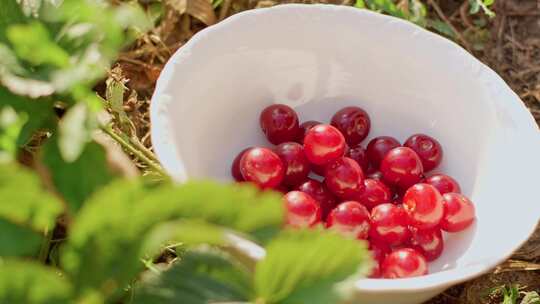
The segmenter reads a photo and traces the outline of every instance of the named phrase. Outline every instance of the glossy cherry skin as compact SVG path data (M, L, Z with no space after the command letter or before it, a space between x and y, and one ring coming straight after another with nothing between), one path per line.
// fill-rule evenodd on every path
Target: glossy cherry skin
M271 143L276 145L285 142L293 141L298 138L300 131L298 117L295 111L287 105L279 104L274 104L265 108L260 115L260 126L263 132Z
M360 166L364 172L367 172L369 166L369 162L367 156L366 150L360 145L358 145L351 148L347 151L346 150L345 156L350 158L356 161Z
M326 227L339 231L343 235L359 239L367 239L369 234L370 224L370 215L368 210L361 203L354 201L347 201L340 204L328 215Z
M353 106L349 106L342 109L335 113L331 120L331 124L339 130L344 136L347 143L352 146L356 145L366 138L370 130L370 119L368 114L362 109L358 107Z
M411 233L411 247L419 251L425 257L427 261L432 261L438 258L442 254L444 247L444 243L442 235L441 229L437 227L430 229L420 230L414 227L410 227Z
M297 187L297 190L301 191L308 194L318 203L321 210L321 216L324 221L330 212L335 208L337 204L337 200L331 192L326 186L326 185L316 180L309 179Z
M313 226L321 221L321 215L319 205L311 196L306 193L299 191L292 191L283 196L283 201L286 212L286 221L287 225L297 228L304 228Z
M356 199L370 210L374 207L378 205L386 203L390 203L393 197L393 194L389 187L386 186L382 181L374 179L364 179L364 189L361 193Z
M417 153L421 160L423 165L424 171L427 172L437 167L441 163L443 155L443 151L442 147L439 142L435 139L427 135L423 134L415 134L410 137L405 141L404 146L408 147L412 149Z
M423 169L421 161L417 154L412 149L405 147L398 147L389 151L383 159L380 168L384 180L401 188L405 189L417 183L422 179Z
M391 249L388 245L384 243L371 240L369 243L369 249L372 255L373 261L374 259L375 264L368 278L381 278L381 270L382 264L386 257L391 251Z
M439 191L441 195L452 192L455 193L461 193L461 189L457 181L451 177L447 175L443 174L436 174L426 178L423 182L431 185L435 187Z
M252 148L250 147L243 150L239 153L237 155L234 159L231 166L231 174L234 179L239 182L244 181L246 181L245 180L240 170L240 161L244 153L245 152L250 149Z
M428 184L420 183L409 188L405 193L403 200L403 206L408 215L410 225L419 229L428 229L433 228L439 225L443 217L444 213L443 201L442 197L436 188Z
M285 175L283 181L284 184L290 186L295 186L301 183L306 180L308 175L310 171L310 164L304 152L303 146L297 143L293 142L288 142L278 145L275 149L275 151L282 161L285 168Z
M409 240L410 234L407 223L407 215L402 207L391 204L382 204L374 207L371 211L371 224L370 235L373 240L385 243L391 246L397 246L403 244Z
M383 181L382 173L379 171L374 171L369 173L368 173L366 177L370 179L374 179L376 180Z
M299 126L300 128L300 132L296 141L299 143L303 144L305 135L306 135L307 131L308 131L313 127L322 123L317 121L311 120L309 121L304 122Z
M322 124L313 127L308 131L304 139L304 150L310 162L316 165L324 165L344 155L345 149L345 140L342 134L336 128L329 125L322 125Z
M398 249L387 255L382 265L382 276L389 279L408 278L426 275L428 272L427 262L425 258L422 254L415 250L410 248L401 248L403 249Z
M440 225L442 229L448 232L459 232L469 227L475 220L475 207L469 199L463 195L458 193L445 193L443 197L444 215Z
M245 180L254 183L262 188L273 188L277 186L282 182L285 173L284 166L279 156L270 149L257 147L256 148L252 148L245 152L241 158L240 163L240 170Z
M330 163L326 167L325 182L329 189L338 197L344 199L350 199L358 196L364 190L364 177L363 172L359 165L353 160L346 157L342 157Z
M366 149L366 153L369 161L374 168L378 169L382 160L389 151L397 147L401 146L400 142L396 139L392 137L386 136L379 136L381 137L376 137L370 140Z

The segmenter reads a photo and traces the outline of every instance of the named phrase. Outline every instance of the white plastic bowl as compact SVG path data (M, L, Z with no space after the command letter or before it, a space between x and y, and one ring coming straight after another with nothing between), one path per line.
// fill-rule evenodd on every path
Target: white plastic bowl
M429 267L431 274L423 277L397 280L362 279L356 283L357 296L355 301L366 303L420 303L453 285L484 273L511 255L530 235L539 219L540 203L538 194L540 143L538 127L523 104L498 75L452 42L412 24L398 19L350 7L323 5L284 5L276 7L243 12L198 33L169 60L158 81L151 108L152 138L156 153L165 169L179 182L191 178L213 178L229 182L230 162L242 148L255 145L269 145L259 129L257 116L264 107L273 103L284 103L295 107L302 120L328 121L335 111L346 105L358 105L367 110L373 120L370 136L392 135L401 140L416 132L428 133L439 139L445 151L444 161L440 169L457 178L463 189L476 205L478 219L476 225L465 232L447 236L445 253Z

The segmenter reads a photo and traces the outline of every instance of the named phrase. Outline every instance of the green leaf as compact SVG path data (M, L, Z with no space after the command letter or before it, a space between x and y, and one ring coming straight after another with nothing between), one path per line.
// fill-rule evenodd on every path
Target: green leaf
M26 169L15 165L0 165L0 217L10 222L17 224L26 226L37 231L41 231L54 225L56 218L63 209L62 204L44 189L38 177Z
M20 5L22 10L26 16L38 17L39 16L39 12L41 8L44 3L42 2L48 3L56 7L57 6L63 1L61 0L16 0L18 1Z
M539 296L538 292L532 291L530 292L523 292L524 296L520 304L540 304L540 294Z
M21 58L35 65L48 64L59 67L66 67L69 63L69 57L68 53L52 40L47 29L42 23L36 22L22 25L12 25L7 30L7 37L12 44L17 55Z
M432 28L436 31L452 39L455 39L455 34L451 27L445 22L435 19L429 19L427 25L428 27Z
M310 231L286 231L267 245L267 254L263 261L257 264L255 274L255 289L258 298L263 299L263 303L307 303L314 304L337 303L344 295L340 294L336 284L357 273L369 260L369 255L364 243L357 240L347 239L330 231L308 230Z
M36 255L43 240L42 236L35 231L31 229L17 225L1 218L0 219L0 256L4 257L15 256L25 256Z
M90 136L93 129L90 122L90 114L87 105L84 103L79 103L70 108L59 123L58 128L59 135L58 142L60 153L64 160L69 163L77 160L83 151L85 146L90 140Z
M68 204L69 210L74 213L78 211L83 204L92 194L111 182L115 177L113 173L108 166L106 152L102 146L95 142L91 142L85 145L84 149L78 158L72 162L66 162L62 157L58 146L57 137L53 137L43 146L42 160L43 164L47 167L54 186Z
M19 115L14 111L14 109L8 106L0 110L0 162L6 162L15 160L17 151L17 140L24 125L28 119L26 113Z
M365 2L363 1L365 0L356 0L355 4L354 6L358 8L365 8L366 6Z
M184 255L179 263L174 264L172 268L161 273L149 273L144 276L142 281L135 291L134 304L166 304L171 303L194 304L202 304L222 302L241 301L247 300L250 295L251 288L249 274L244 268L228 255L216 249L206 247L198 250L190 250Z
M153 229L165 221L172 221L182 219L196 219L217 225L221 225L246 232L252 232L267 228L278 229L282 222L281 203L278 195L273 193L259 193L254 187L244 186L228 186L207 182L194 182L179 186L168 184L148 188L141 181L118 181L110 184L85 203L74 222L69 241L62 260L65 269L73 278L76 290L94 289L102 291L107 297L111 292L109 286L126 286L141 271L143 266L139 259L154 252L147 252L148 245L147 238L152 235ZM114 299L119 294L110 294Z
M27 143L33 133L37 130L51 128L55 123L55 116L53 110L53 101L49 99L43 99L35 100L25 97L16 95L12 93L0 85L0 108L4 108L8 106L14 109L18 114L25 113L28 118L26 123L20 133L17 141L17 145L20 146Z
M71 303L69 299L71 292L71 288L66 279L61 276L59 272L53 269L33 262L14 260L9 259L5 260L0 259L0 303L19 304L63 304Z
M364 0L367 5L371 10L380 11L391 15L397 17L405 19L406 15L405 14L402 10L398 8L392 0Z
M507 288L506 287L502 290L504 298L502 304L517 304L517 300L519 295L519 291L517 287L513 285Z
M6 30L10 25L18 23L22 23L26 21L26 17L25 17L16 1L18 0L2 0L2 8L0 11L0 42L7 42Z

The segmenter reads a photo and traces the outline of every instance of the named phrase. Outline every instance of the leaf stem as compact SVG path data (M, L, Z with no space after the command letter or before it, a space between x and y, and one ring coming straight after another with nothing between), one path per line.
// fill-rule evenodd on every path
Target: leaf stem
M38 260L44 264L45 264L48 257L49 251L50 248L53 235L53 229L50 229L47 227L44 232L45 239L40 249Z
M125 140L119 135L114 132L110 126L100 126L100 129L107 134L116 141L124 148L134 155L142 161L144 162L155 171L164 176L167 176L167 174L161 167L161 166L152 160L143 152L137 147L133 146L130 142Z

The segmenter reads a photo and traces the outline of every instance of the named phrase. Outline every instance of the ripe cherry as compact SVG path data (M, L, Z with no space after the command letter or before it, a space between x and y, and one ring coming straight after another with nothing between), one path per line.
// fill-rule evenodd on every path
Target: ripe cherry
M327 219L327 227L338 231L344 235L359 239L367 239L369 234L370 224L370 215L367 209L361 204L355 201L347 201L338 205L329 215Z
M324 165L319 166L317 165L313 165L312 163L311 168L312 172L316 174L317 175L324 177L325 175L326 166Z
M311 196L320 206L322 219L325 220L330 212L335 208L337 204L337 200L334 196L326 186L326 185L316 180L310 179L298 186L297 190L304 192Z
M429 171L437 167L441 163L443 155L443 151L441 146L439 142L435 139L427 135L423 134L415 134L410 137L405 141L404 146L408 147L412 149L417 153L420 158L422 162L423 166L425 172Z
M344 155L345 149L345 140L342 134L336 128L329 125L325 125L321 124L313 127L308 131L304 139L304 147L305 153L310 162L316 165L324 165Z
M424 182L433 186L439 191L441 195L452 192L455 193L461 193L461 189L457 181L451 177L447 175L443 174L436 174L426 178Z
M282 104L274 104L265 108L260 115L260 125L263 132L271 143L276 144L276 145L284 142L293 141L297 138L300 131L298 117L295 111L289 106Z
M241 158L246 151L250 149L251 149L251 147L243 150L239 153L237 155L234 159L231 166L231 174L234 179L239 182L244 181L246 181L245 180L240 170L240 162Z
M412 149L405 147L398 147L389 151L383 159L380 168L384 180L405 189L420 181L422 179L423 169L421 161L417 154Z
M283 181L284 185L295 186L306 180L308 175L310 171L310 164L305 155L304 151L303 146L297 143L293 142L289 142L278 145L275 149L275 151L282 161L285 168L285 175Z
M253 182L261 188L272 188L277 186L280 184L284 177L285 170L282 162L278 155L271 150L266 148L251 148L242 155L240 162L240 170L245 180L248 181Z
M344 155L356 161L360 166L364 172L367 172L369 165L369 163L366 151L360 144L349 149Z
M403 206L409 217L409 224L419 229L427 229L435 227L441 222L444 212L443 201L442 197L436 188L428 184L420 183L409 188L406 192L403 198Z
M463 195L458 193L445 193L443 197L444 215L440 225L442 229L448 232L458 232L463 230L470 226L474 222L475 218L475 207L469 199Z
M335 113L331 120L331 124L339 130L344 136L346 141L349 145L353 146L359 143L366 138L369 132L370 128L370 120L369 116L363 109L354 106L350 106L342 109Z
M366 151L368 159L372 166L376 169L378 169L382 160L389 151L397 147L401 146L398 140L392 137L386 136L379 136L381 137L376 137L371 140L368 144Z
M363 172L359 165L352 159L346 157L342 157L328 164L326 167L325 182L329 189L338 197L344 199L350 199L357 196L363 191L364 185L364 177Z
M371 226L370 235L373 240L385 243L391 246L396 246L405 243L410 238L410 232L407 225L407 215L402 207L391 204L382 204L374 207L371 211Z
M296 141L299 143L303 144L305 135L306 135L307 131L308 131L313 127L322 123L317 121L311 120L309 121L304 122L298 127L300 127L300 131L298 137Z
M386 203L390 203L393 197L393 193L382 181L374 179L364 179L364 189L361 193L356 199L370 210L374 207L378 205Z
M288 225L298 228L304 228L313 226L318 223L319 223L321 218L320 209L316 201L309 195L300 191L290 191L283 197L286 213L286 221Z
M394 279L397 278L407 278L425 275L428 273L427 261L422 255L422 254L415 250L410 248L401 248L387 255L382 265L382 274L384 278Z
M367 178L371 179L380 180L378 181L383 181L382 174L380 171L374 171L370 173L367 176Z
M372 255L375 264L369 276L371 278L381 278L381 268L382 264L386 257L391 251L391 249L388 245L384 243L371 240L369 243L369 249Z
M423 254L427 261L432 261L438 258L442 254L444 247L444 243L441 230L437 227L430 229L420 230L413 227L409 227L411 231L411 246L418 251Z

